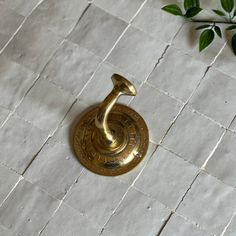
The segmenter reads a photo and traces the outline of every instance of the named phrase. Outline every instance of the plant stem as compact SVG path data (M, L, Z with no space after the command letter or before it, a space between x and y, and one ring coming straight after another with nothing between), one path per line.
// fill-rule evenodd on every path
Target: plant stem
M213 21L205 19L207 20L204 19L202 20L193 19L188 20L191 22L200 23L206 23L213 24L211 23L220 24L236 24L236 22L232 22L222 21L215 21L213 19Z

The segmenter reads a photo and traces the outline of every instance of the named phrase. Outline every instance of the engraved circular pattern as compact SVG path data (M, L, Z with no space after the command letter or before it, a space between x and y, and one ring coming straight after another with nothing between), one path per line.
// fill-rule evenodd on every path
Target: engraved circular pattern
M97 140L94 140L94 132L98 131L95 125L95 117L97 113L98 107L94 108L81 117L76 127L74 135L74 149L77 157L81 164L91 171L101 175L114 176L123 174L129 171L139 164L145 156L148 148L149 141L147 125L141 116L134 110L124 105L116 104L110 113L108 119L109 129L119 132L117 135L124 135L125 146L120 151L107 153L103 152L97 145Z

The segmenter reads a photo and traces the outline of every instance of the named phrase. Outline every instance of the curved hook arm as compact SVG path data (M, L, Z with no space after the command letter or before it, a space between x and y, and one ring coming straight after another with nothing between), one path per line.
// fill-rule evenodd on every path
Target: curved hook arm
M112 80L114 85L113 89L110 93L101 104L98 110L97 115L95 119L95 124L98 129L99 129L102 136L106 143L110 146L112 146L116 141L114 136L109 128L108 123L108 116L110 112L120 96L122 95L135 96L136 94L136 90L134 86L127 80L123 77L117 74L112 75Z

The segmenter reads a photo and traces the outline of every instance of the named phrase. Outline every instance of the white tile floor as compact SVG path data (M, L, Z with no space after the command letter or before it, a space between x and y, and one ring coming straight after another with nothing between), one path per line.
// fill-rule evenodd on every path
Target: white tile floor
M236 87L235 58L224 40L219 40L206 51L200 54L196 51L197 43L190 34L195 26L191 24L183 24L183 20L170 16L159 9L165 4L178 2L178 0L45 0L0 0L0 34L0 236L136 236L236 236L236 163L235 158L236 148ZM144 161L134 171L114 178L98 176L84 169L76 159L70 145L71 132L81 113L91 105L101 102L112 87L110 76L114 73L120 73L133 82L138 90L138 95L133 99L123 97L120 101L133 107L146 119L150 133L150 143L148 153ZM209 8L215 1L204 1L204 6ZM211 11L204 11L201 16L209 15Z

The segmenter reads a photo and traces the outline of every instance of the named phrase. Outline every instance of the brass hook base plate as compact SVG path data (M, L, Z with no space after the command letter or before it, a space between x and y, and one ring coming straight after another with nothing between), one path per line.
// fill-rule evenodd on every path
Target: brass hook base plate
M91 171L101 175L110 176L114 176L123 174L131 170L141 162L147 152L149 141L148 129L144 120L136 111L124 105L116 104L113 108L109 115L108 122L110 128L117 138L119 144L116 148L112 150L103 145L99 140L99 132L95 124L95 118L99 107L94 108L82 116L76 127L73 141L75 153L81 164Z

